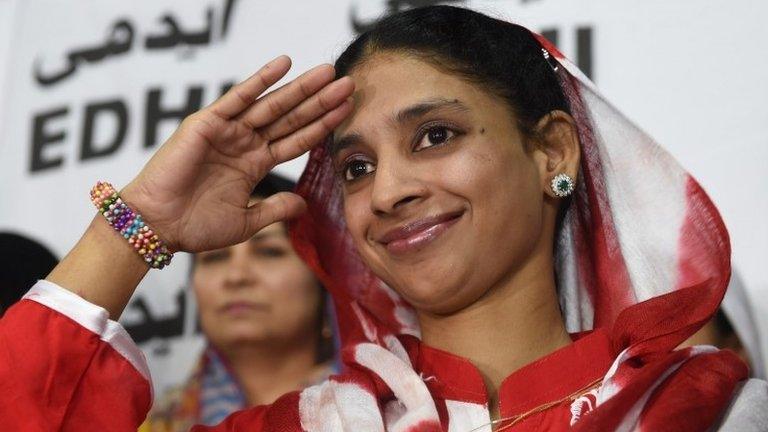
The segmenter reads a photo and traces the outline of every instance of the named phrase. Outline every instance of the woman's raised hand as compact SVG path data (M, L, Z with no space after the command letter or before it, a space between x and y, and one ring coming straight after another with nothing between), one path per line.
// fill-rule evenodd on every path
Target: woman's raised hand
M139 174L121 193L123 199L139 213L172 250L195 252L223 247L244 241L269 224L296 216L304 209L305 204L299 196L291 193L281 193L249 206L250 194L254 187L274 166L303 154L325 137L348 116L352 108L351 97L355 85L347 76L334 81L335 71L329 64L315 67L284 86L262 96L264 92L286 74L292 64L287 56L281 56L267 64L252 76L234 87L212 104L188 117L156 153Z

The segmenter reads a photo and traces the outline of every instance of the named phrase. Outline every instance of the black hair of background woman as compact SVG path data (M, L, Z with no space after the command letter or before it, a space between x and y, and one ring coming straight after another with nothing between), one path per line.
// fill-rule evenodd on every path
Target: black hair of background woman
M23 235L9 232L0 232L0 317L11 306L20 300L27 291L40 279L44 279L58 263L57 257L44 245Z

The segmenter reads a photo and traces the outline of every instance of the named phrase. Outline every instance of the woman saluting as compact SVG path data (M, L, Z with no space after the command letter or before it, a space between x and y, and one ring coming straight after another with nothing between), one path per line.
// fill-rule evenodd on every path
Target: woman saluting
M142 357L115 320L148 267L135 251L154 267L167 265L171 251L201 251L240 242L271 222L294 218L294 245L334 296L343 343L344 373L316 386L283 396L272 405L235 413L213 430L324 431L659 430L758 429L765 424L766 384L747 380L748 369L734 354L709 347L674 349L715 313L730 275L728 235L718 213L697 183L648 137L603 100L570 63L524 28L460 8L432 7L390 16L352 43L337 61L336 70L321 65L279 90L260 96L288 70L288 60L280 57L206 109L190 116L118 198L107 185L99 184L92 197L108 218L98 214L74 251L2 321L2 421L21 430L130 430L140 423L150 405L149 383ZM313 149L296 194L280 194L247 208L249 190L272 166L303 153L331 133L331 138Z

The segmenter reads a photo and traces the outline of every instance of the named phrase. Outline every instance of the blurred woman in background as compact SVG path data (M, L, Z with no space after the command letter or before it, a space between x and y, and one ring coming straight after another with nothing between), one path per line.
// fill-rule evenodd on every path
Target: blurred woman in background
M189 380L180 388L171 390L155 403L155 407L141 431L164 432L188 431L193 424L215 425L233 412L253 406L269 404L282 394L314 384L327 378L332 373L333 338L325 301L326 295L313 273L297 255L290 242L286 225L281 221L263 228L248 241L233 246L194 254L191 282L198 308L201 327L207 341L207 346ZM294 183L278 175L270 173L254 189L253 200L261 200L278 193L293 191Z

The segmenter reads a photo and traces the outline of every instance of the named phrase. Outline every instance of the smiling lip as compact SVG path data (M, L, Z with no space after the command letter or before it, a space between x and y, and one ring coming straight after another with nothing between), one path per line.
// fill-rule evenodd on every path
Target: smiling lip
M464 212L458 211L425 218L404 225L398 228L389 231L378 240L390 253L397 254L403 254L417 250L434 240L460 219Z

